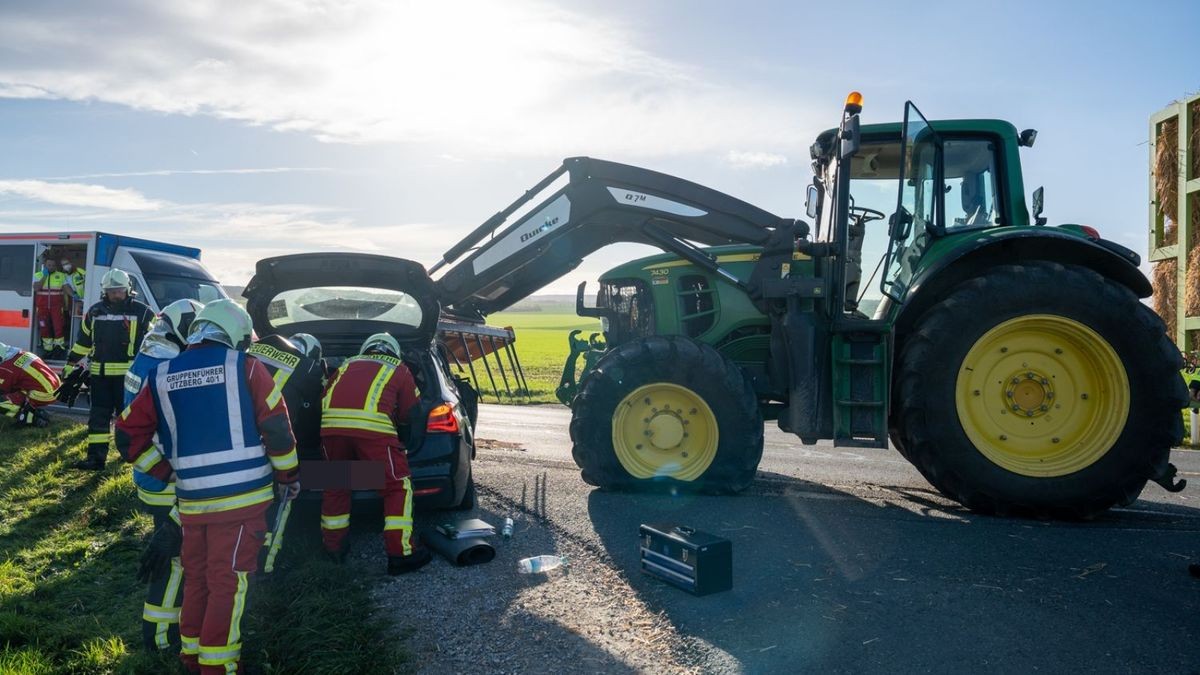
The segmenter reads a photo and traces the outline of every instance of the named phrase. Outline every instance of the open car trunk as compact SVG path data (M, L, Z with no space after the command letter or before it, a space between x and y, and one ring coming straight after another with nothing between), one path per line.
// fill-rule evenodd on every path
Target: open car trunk
M403 343L429 345L436 332L440 309L433 285L423 266L413 261L385 256L355 253L311 253L268 258L258 262L255 274L243 292L255 330L259 335L309 333L320 340L328 357L344 357L356 353L365 337L378 332L388 332Z

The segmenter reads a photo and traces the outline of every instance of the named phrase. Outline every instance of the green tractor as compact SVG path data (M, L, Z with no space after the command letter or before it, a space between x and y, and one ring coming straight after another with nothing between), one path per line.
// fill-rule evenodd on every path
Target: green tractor
M662 485L714 492L736 492L750 486L762 455L764 419L810 443L829 438L838 446L886 447L890 441L941 493L981 513L1083 518L1136 499L1149 479L1177 491L1168 452L1184 435L1180 411L1189 398L1178 372L1183 360L1158 319L1140 300L1152 292L1136 254L1083 225L1046 226L1039 187L1027 209L1019 154L1037 135L996 119L928 122L910 102L901 124L860 125L861 96L850 95L837 128L821 133L811 148L815 178L808 188L807 221L780 217L709 188L644 169L587 158L573 158L450 251L433 271L470 253L437 279L443 303L453 314L478 320L521 299L575 267L585 255L618 240L654 244L667 253L623 264L602 275L595 307L584 307L584 285L578 289L578 313L601 318L603 337L571 338L571 353L557 394L572 410L573 455L587 483L610 488ZM499 233L497 229L536 195L551 188L566 173L567 182Z

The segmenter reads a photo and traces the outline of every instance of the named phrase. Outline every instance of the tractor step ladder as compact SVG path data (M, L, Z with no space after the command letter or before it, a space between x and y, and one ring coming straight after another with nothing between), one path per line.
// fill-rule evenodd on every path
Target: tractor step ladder
M833 343L833 398L834 446L839 447L871 447L886 448L888 444L888 389L890 362L890 334L883 331L857 331L834 336Z

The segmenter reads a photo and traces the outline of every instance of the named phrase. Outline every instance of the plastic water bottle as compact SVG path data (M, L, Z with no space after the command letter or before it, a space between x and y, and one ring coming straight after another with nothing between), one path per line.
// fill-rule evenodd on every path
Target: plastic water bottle
M565 566L567 562L565 557L554 555L540 555L534 557L526 558L518 561L518 571L523 574L533 574L544 573Z
M514 523L512 517L506 517L503 524L501 533L504 540L510 539L513 533Z

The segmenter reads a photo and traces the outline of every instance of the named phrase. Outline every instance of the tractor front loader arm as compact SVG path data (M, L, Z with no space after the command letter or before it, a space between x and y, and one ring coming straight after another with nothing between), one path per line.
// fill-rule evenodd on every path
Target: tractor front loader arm
M435 282L443 306L461 315L482 316L507 308L575 268L586 256L609 244L624 242L648 244L667 250L703 267L754 296L754 280L741 279L725 270L696 246L748 244L769 248L780 235L786 235L789 260L793 232L808 231L795 221L782 218L723 193L678 178L645 169L584 157L567 158L561 166L505 209L494 215L447 251L432 270L446 269ZM565 174L568 180L521 216L512 217L538 195L553 188Z

